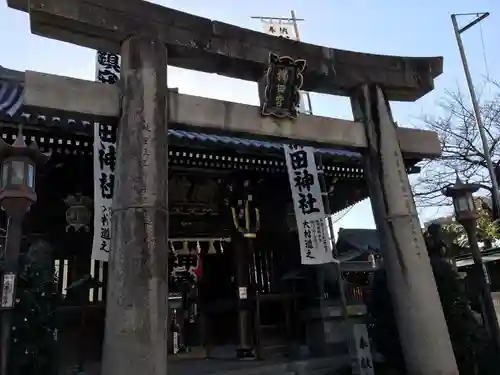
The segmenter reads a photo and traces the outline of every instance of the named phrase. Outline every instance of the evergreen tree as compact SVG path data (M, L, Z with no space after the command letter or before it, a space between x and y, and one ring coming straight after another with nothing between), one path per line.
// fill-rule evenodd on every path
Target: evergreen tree
M441 229L434 226L429 228L429 233L426 243L435 279L458 367L461 375L498 375L498 369L495 370L495 354L493 345L484 327L475 317L462 282L459 278L457 273L445 258L447 244L441 240ZM371 322L371 335L376 348L386 359L391 364L404 374L404 362L390 293L387 288L385 270L377 271L373 285L372 296L368 302L368 310Z
M494 368L493 362L495 355L492 343L483 325L479 323L472 311L464 286L452 266L444 259L436 255L431 255L431 263L440 297L458 367L462 374L469 374L492 375L499 373Z
M9 375L50 375L55 374L55 339L56 331L55 318L53 312L56 305L58 296L56 292L53 274L53 267L49 245L42 241L36 241L20 258L20 264L16 295L16 304L13 316L10 353L9 358Z

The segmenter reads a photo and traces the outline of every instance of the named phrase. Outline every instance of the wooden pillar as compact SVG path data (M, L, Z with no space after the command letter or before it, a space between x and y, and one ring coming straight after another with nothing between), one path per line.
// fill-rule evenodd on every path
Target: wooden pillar
M124 42L121 49L122 65L121 72L122 110L117 137L117 160L112 222L112 238L109 265L105 337L103 360L103 375L139 374L144 375L166 375L167 371L167 255L168 218L167 205L167 141L166 104L167 81L166 73L167 55L166 47L161 41L132 36Z
M236 233L233 237L233 249L235 250L236 274L236 282L238 289L238 337L237 358L254 358L250 322L251 317L250 312L250 304L248 299L253 297L250 293L249 289L250 285L249 275L250 271L249 258L249 249L251 245L248 243L252 239L242 238L235 238L242 235L240 233ZM245 295L242 295L242 288L245 292Z
M398 141L396 135L396 126L393 120L389 105L381 88L375 85L363 85L351 99L355 120L365 123L368 148L365 157L365 173L370 193L374 216L378 231L381 235L381 247L388 276L388 284L394 303L397 322L407 367L408 375L454 375L458 374L455 358L430 263Z
M238 183L233 189L231 207L234 227L233 232L232 239L234 254L236 287L238 288L237 292L238 304L238 338L237 357L243 359L254 358L253 338L251 324L251 307L255 300L255 285L252 281L250 268L251 264L250 256L253 257L253 242L256 236L257 228L254 201L255 197L253 195L249 180L245 180L242 187ZM244 213L243 217L239 216L240 210Z

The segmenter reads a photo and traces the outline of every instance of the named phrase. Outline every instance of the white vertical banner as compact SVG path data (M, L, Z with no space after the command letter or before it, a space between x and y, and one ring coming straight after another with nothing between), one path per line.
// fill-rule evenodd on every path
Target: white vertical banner
M96 58L96 81L104 83L114 84L118 81L120 77L121 65L121 57L117 54L99 51L97 51Z
M294 25L291 23L280 23L274 20L263 20L262 21L264 33L293 40L298 40L294 30Z
M355 344L355 350L353 358L356 362L355 366L353 366L357 374L362 375L374 375L374 368L373 363L370 343L367 328L365 324L353 324L353 344Z
M92 259L102 261L108 261L111 242L111 214L114 189L116 156L116 123L108 124L109 123L94 121L94 161L93 165L94 171L94 233L92 253ZM120 56L116 54L106 52L98 51L96 57L96 80L103 83L114 84L120 79Z
M16 274L12 272L7 272L1 277L2 281L1 299L0 308L5 309L13 309L15 304L15 294L16 278Z
M310 108L308 96L309 94L306 92L301 90L300 93L300 99L299 108L299 112L305 114L311 114L312 116L312 109Z
M94 226L94 236L92 254L92 259L103 261L108 261L111 242L111 215L113 195L114 191L116 155L116 126L95 121L94 126Z
M331 245L329 238L322 197L321 188L318 177L318 173L314 157L314 149L311 147L307 147L292 145L283 145L284 149L293 201L301 252L301 263L310 265L337 262L333 257Z

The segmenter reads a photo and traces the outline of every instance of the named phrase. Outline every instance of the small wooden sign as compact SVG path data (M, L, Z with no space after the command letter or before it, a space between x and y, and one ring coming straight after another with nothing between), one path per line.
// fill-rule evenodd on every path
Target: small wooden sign
M239 287L238 289L239 295L239 299L242 300L246 300L248 298L247 289L246 287Z
M355 345L355 347L351 347L351 354L353 361L353 374L364 375L375 375L374 368L369 337L366 325L364 324L354 324L352 328L353 328L352 345Z
M15 304L15 293L16 273L5 273L2 277L2 287L1 300L0 309L13 309Z
M274 116L280 118L297 118L298 107L301 99L300 90L303 84L303 76L302 74L306 67L306 60L300 59L295 60L288 56L280 57L274 53L270 53L269 58L269 64L266 76L264 99L262 104L261 113L264 116Z

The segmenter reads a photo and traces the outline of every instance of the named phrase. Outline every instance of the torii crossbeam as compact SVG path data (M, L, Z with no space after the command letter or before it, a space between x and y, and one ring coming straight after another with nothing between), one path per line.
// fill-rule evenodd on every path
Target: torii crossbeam
M195 128L204 132L228 135L238 134L248 138L268 139L286 143L292 140L296 143L310 146L340 148L363 152L368 147L363 122L308 115L300 115L296 121L287 119L279 120L269 117L261 117L259 107L171 92L169 92L169 115L168 122L182 128ZM118 86L48 74L26 71L24 80L23 103L25 107L45 108L75 113L81 113L109 117L120 117L119 90ZM415 159L440 157L441 151L438 135L431 131L399 127L397 131L401 149L405 157Z
M253 81L261 79L267 66L269 51L285 56L305 58L309 64L304 79L304 90L350 97L353 89L366 82L382 85L389 100L404 101L414 101L434 88L433 79L442 73L443 62L441 57L425 58L377 55L341 50L279 38L221 22L214 21L143 1L133 0L107 1L99 0L7 0L9 7L30 12L31 29L33 33L94 49L118 53L122 42L132 34L157 38L165 43L169 52L169 65Z

